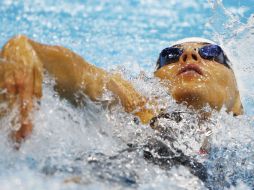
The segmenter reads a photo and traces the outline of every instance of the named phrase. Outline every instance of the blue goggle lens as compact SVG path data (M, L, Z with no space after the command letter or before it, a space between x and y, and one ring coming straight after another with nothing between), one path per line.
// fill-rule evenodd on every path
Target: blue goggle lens
M161 51L158 62L158 66L157 70L158 69L168 64L174 63L178 61L183 52L183 50L179 48L169 47L170 48L166 48Z
M213 45L211 44L206 46L205 46L199 49L199 53L202 58L210 60L214 60L219 63L222 64L227 67L230 68L229 64L227 63L229 62L228 59L224 53L221 47L217 45Z

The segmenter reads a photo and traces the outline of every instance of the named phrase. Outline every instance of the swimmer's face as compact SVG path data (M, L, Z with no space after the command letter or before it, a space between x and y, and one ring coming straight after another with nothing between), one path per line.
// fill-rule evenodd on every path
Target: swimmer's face
M215 109L220 110L224 104L228 111L233 111L234 114L238 115L242 113L242 108L235 78L234 74L231 68L225 63L219 62L212 59L208 59L202 58L199 52L200 48L201 48L210 44L204 43L185 43L173 46L182 50L180 57L170 62L165 64L154 73L156 77L162 79L163 83L168 89L169 92L177 102L184 102L193 107L199 109L203 107L208 104Z

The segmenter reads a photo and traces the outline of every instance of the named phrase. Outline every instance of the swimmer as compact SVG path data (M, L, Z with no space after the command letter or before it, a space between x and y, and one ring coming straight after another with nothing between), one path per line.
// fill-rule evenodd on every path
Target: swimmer
M4 45L0 54L0 88L2 92L0 95L0 102L8 105L6 109L2 109L0 113L2 117L17 105L19 109L19 117L14 130L12 136L16 142L20 142L29 135L31 134L33 126L31 117L33 109L36 107L34 100L39 100L42 96L42 87L44 69L57 80L55 86L60 96L65 98L76 104L75 93L79 91L84 92L92 101L101 101L102 94L106 90L111 91L120 101L126 112L131 113L138 117L142 123L149 123L150 120L160 114L160 111L156 109L156 103L138 93L130 83L117 74L111 74L87 62L83 58L66 48L58 46L45 45L34 41L23 35L19 35L11 39ZM169 47L162 50L157 61L157 68L153 75L160 79L168 92L179 103L185 102L189 106L197 110L207 105L216 110L220 110L224 105L228 112L233 112L234 115L241 115L243 111L235 76L228 59L222 48L211 41L199 38L190 38L177 42ZM155 109L147 108L147 104L153 105ZM152 128L157 128L153 124Z

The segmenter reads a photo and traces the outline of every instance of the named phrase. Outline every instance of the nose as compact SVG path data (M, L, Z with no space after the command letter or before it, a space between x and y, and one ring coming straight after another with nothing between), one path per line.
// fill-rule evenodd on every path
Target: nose
M187 50L186 48L180 58L180 62L183 63L192 63L199 62L201 58L198 52L197 48L187 48Z

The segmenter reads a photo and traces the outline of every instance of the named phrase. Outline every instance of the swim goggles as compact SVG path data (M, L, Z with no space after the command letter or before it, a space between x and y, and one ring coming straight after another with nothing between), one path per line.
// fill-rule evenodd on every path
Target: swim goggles
M212 60L213 60L225 66L230 69L229 63L230 61L229 60L220 46L208 43L208 44L200 48L195 48L197 49L199 54L203 59ZM179 45L175 45L171 47L168 47L162 50L159 56L159 58L157 62L157 70L166 65L174 63L178 61L179 61L180 58L184 51L184 49L182 48L176 47Z

